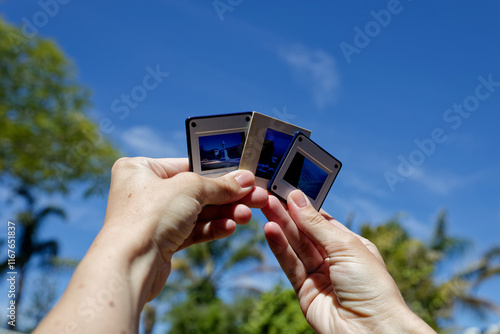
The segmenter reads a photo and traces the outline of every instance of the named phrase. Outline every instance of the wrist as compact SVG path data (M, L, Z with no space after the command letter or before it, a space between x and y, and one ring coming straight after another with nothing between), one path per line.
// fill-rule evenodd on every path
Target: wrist
M125 275L130 287L130 291L141 309L144 304L162 290L156 286L159 280L164 282L170 273L170 261L172 254L166 255L160 253L157 246L154 241L152 229L146 223L128 224L117 224L110 221L105 223L88 252L90 258L95 257L102 261L103 265L115 267L115 270L119 270Z
M385 319L379 323L382 325L379 332L382 333L392 333L397 334L401 333L418 334L427 334L436 333L432 328L414 313L410 310L406 304L404 304L395 312L393 316Z
M169 271L169 264L163 260L150 238L148 239L136 229L118 225L108 221L101 230L89 249L87 253L76 269L65 292L56 306L43 321L38 328L39 333L47 331L61 332L71 328L76 332L115 332L119 326L125 332L137 332L140 313L145 303L161 291Z

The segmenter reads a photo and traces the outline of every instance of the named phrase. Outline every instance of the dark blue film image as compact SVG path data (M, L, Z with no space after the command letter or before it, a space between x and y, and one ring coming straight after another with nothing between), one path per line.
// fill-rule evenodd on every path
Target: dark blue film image
M201 168L202 171L233 167L238 167L240 162L242 152L245 139L245 133L242 132L235 133L223 134L199 137L199 144Z
M266 132L264 143L259 159L256 174L254 174L258 177L270 180L274 174L293 137L284 133L268 128Z
M292 161L289 168L283 178L287 182L296 188L300 189L308 196L315 201L324 183L329 174L301 154L297 152Z

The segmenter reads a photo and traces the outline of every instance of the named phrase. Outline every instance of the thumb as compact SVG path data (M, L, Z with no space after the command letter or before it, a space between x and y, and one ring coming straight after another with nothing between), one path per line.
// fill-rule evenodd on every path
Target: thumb
M309 200L301 190L294 190L289 194L287 202L289 213L291 217L299 228L312 240L325 250L329 257L331 256L337 251L340 244L350 243L352 242L356 243L359 241L350 234L342 230L327 220L311 205Z
M217 178L210 178L199 176L201 180L197 179L190 184L191 188L191 194L202 206L209 205L219 205L232 203L246 196L254 187L255 178L252 172L244 170L238 170ZM192 177L196 174L188 173ZM186 183L185 186L189 186Z

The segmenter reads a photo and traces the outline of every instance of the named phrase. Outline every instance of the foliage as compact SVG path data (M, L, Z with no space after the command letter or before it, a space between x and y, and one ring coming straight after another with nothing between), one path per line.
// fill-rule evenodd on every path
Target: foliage
M261 295L260 298L252 297L238 298L231 303L226 303L217 297L205 303L198 303L195 299L189 298L182 303L173 307L166 316L171 326L169 334L186 333L192 334L211 333L274 334L286 333L303 334L314 333L306 321L301 311L294 291L277 286L272 290Z
M464 269L461 273L451 275L444 281L437 281L436 274L438 267L451 256L462 253L466 248L468 241L448 236L446 215L443 211L438 218L433 235L428 244L410 237L397 220L392 220L385 224L375 227L364 225L361 229L361 235L370 240L376 245L385 261L388 270L396 282L406 302L413 311L436 330L443 330L446 322L452 320L455 309L459 305L464 306L479 315L483 315L488 311L494 311L498 309L494 304L487 300L474 296L474 287L486 279L498 274L500 270L498 266L494 266L492 260L494 256L499 256L500 252L490 252L480 261L481 265L477 265Z
M165 318L171 326L170 333L280 333L287 329L294 333L313 333L304 319L294 292L277 288L270 292L263 294L253 286L242 284L241 278L270 270L274 271L277 268L266 268L261 264L264 259L262 247L265 241L260 225L254 221L246 225L239 226L232 237L186 248L178 258L174 259L172 267L175 280L167 285L161 298L180 302L170 310ZM233 295L233 301L228 303L219 298L221 289ZM243 269L242 274L227 274L238 270L242 267L247 267L251 270Z
M57 256L58 250L58 243L54 240L38 240L39 229L44 221L51 216L58 216L61 218L66 218L63 210L54 206L49 206L39 209L35 209L35 200L32 194L26 188L21 188L17 190L17 194L25 199L27 203L27 209L18 213L17 220L20 224L20 228L16 240L16 246L19 250L16 257L16 271L18 272L17 285L17 292L15 296L16 305L18 305L22 295L24 281L28 263L32 262L36 258L40 259L40 265L50 265L52 260ZM3 272L8 269L8 258L0 264L0 271Z
M264 257L263 248L265 240L261 226L254 220L245 225L239 226L231 237L210 242L194 245L175 255L172 261L172 274L160 297L162 301L166 300L175 305L165 318L172 326L171 333L193 333L204 332L216 333L220 332L232 333L243 323L245 315L249 313L248 305L252 305L253 301L249 296L261 294L259 288L245 283L244 278L253 275L260 274L268 270L263 264ZM236 300L233 304L226 304L219 298L222 291Z
M153 330L154 325L156 321L156 309L148 303L144 306L142 313L143 325L144 330L144 334L151 334Z
M86 186L88 194L104 190L108 183L109 173L112 163L118 158L118 153L109 141L105 139L99 126L86 114L89 107L89 91L76 81L75 68L53 41L35 36L29 38L23 35L21 30L8 24L0 18L0 178L4 189L11 192L10 201L16 198L24 199L26 204L18 209L16 220L18 223L16 269L18 273L16 301L18 309L24 280L28 267L34 264L42 264L44 268L49 268L59 252L57 240L39 240L41 225L52 216L65 217L64 209L50 205L39 207L37 199L49 193L57 192L66 193L71 189L71 184L78 182ZM0 270L5 272L8 262L0 263ZM36 317L42 317L39 312Z
M243 267L252 269L242 269L241 278L251 274L255 274L268 269L262 265L264 259L263 250L265 239L259 224L255 220L245 225L239 226L231 237L200 244L194 245L184 250L173 259L172 264L173 273L169 283L165 287L162 297L172 299L176 295L183 294L199 303L209 303L217 296L221 289L252 292L260 292L255 287L244 285L235 276L223 283L223 279L230 270Z
M487 312L498 310L496 305L474 294L475 288L486 280L499 274L500 268L497 261L500 257L500 247L491 249L478 261L458 272L450 274L446 279L438 278L439 271L450 258L463 255L469 243L465 240L448 235L446 213L442 212L438 217L433 234L427 242L411 237L396 219L378 226L363 225L361 229L361 234L376 244L407 303L413 311L439 332L446 332L459 305L479 315L483 315ZM247 316L238 303L225 303L218 298L217 280L212 280L219 275L213 275L215 266L224 267L223 263L239 252L227 246L231 243L226 239L227 245L219 249L219 245L201 245L186 254L190 261L177 263L175 267L182 272L185 292L183 302L173 308L167 318L173 327L171 333L199 333L204 332L217 333L222 332L252 334L269 333L313 333L302 314L294 292L277 287L271 291L246 300L246 304L250 309ZM236 244L244 249L246 244L240 241Z
M277 268L267 268L262 265L264 258L262 246L266 243L261 226L252 220L248 225L238 226L234 235L228 238L191 246L173 260L173 282L168 284L162 294L162 298L180 302L169 311L165 318L171 326L170 333L280 333L287 328L293 333L313 333L304 319L294 292L278 288L264 294L253 286L242 284L242 278L270 270L274 271ZM232 302L225 302L219 298L222 289L234 297ZM228 274L228 272L240 271L242 267L249 267L238 274Z
M252 298L247 298L239 299L228 305L218 298L214 298L208 302L200 303L190 297L184 302L172 308L166 317L171 326L169 334L202 334L209 333L213 334L240 333L240 328L247 320L251 310L256 301Z
M111 165L119 155L109 142L105 140L98 126L85 113L89 106L89 92L77 82L73 66L53 41L36 37L27 38L22 34L21 30L6 23L0 17L0 120L0 179L9 180L15 187L20 186L48 191L69 191L70 181L84 181L89 187L90 192L97 190L108 182L102 182L107 176Z
M272 290L262 295L257 305L251 314L247 322L242 328L242 333L247 334L272 334L289 333L300 334L315 333L307 323L301 310L295 292L290 289L284 289L278 286Z

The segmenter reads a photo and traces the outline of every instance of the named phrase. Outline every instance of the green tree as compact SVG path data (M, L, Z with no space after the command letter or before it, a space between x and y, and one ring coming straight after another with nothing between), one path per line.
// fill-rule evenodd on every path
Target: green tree
M47 206L38 210L34 208L35 200L31 193L26 189L21 188L16 192L26 200L27 204L27 209L20 212L17 216L17 220L21 225L22 228L17 233L16 246L19 250L15 260L15 266L17 273L17 286L15 300L16 305L19 305L19 301L21 297L23 290L25 275L29 262L39 258L42 265L47 265L57 256L58 250L58 244L54 239L42 241L38 239L38 234L43 222L47 220L52 214L61 218L65 218L64 211L60 208L52 206ZM7 270L9 266L8 259L0 264L0 269L2 272Z
M19 28L9 25L0 17L0 185L11 192L11 203L16 203L15 198L25 199L25 205L17 205L12 211L17 210L17 220L20 225L16 246L18 278L17 303L21 300L23 282L29 265L37 258L48 264L57 254L58 246L56 240L39 240L40 225L52 215L64 216L64 209L51 206L40 207L36 199L55 192L68 193L74 184L84 185L87 195L101 191L107 187L110 167L118 156L118 152L102 134L99 128L87 113L89 106L89 91L77 82L74 67L53 41L37 37L25 37ZM0 267L4 271L7 263L2 263Z
M259 301L253 310L248 320L241 329L241 333L248 334L278 334L285 333L304 334L315 333L306 321L298 303L296 295L294 291L290 289L284 289L278 286L272 290L262 295Z
M117 152L104 137L95 122L86 114L89 106L89 92L76 79L74 66L69 62L53 41L36 37L30 38L24 37L19 29L8 24L0 19L0 179L13 189L21 186L25 188L51 192L58 191L67 192L74 181L84 181L90 193L106 187L109 168L118 156Z
M433 235L428 243L410 237L399 222L395 219L376 227L365 225L361 227L361 235L370 240L376 245L385 261L388 270L395 280L406 302L412 310L436 330L444 331L446 326L453 318L454 312L458 305L464 306L477 314L484 315L484 312L499 310L492 302L478 297L474 295L474 290L481 282L500 273L500 267L494 264L493 258L500 255L500 250L496 248L488 252L478 263L471 266L458 273L452 274L444 281L436 279L438 267L453 255L462 254L468 243L462 239L450 237L447 233L447 222L446 215L443 211L438 217Z
M248 320L249 316L257 301L254 297L237 298L231 303L226 303L218 298L214 298L209 301L203 303L199 303L190 297L180 304L173 307L169 312L167 316L170 326L169 333L196 334L203 334L208 333L215 334L242 333L241 328Z
M194 333L206 331L209 323L215 326L207 332L214 333L224 333L223 329L239 327L244 321L236 310L246 314L245 305L249 305L251 299L244 298L260 294L260 288L245 284L242 279L251 275L262 274L267 271L274 271L278 268L268 268L263 265L264 257L263 248L265 241L261 227L256 221L252 221L246 225L238 227L232 237L192 246L184 250L173 259L172 264L173 272L162 294L161 299L177 304L167 315L165 319L169 321L171 328L170 333ZM233 296L236 302L230 305L225 304L220 298L220 294L223 290ZM243 303L237 303L243 299L248 300Z

